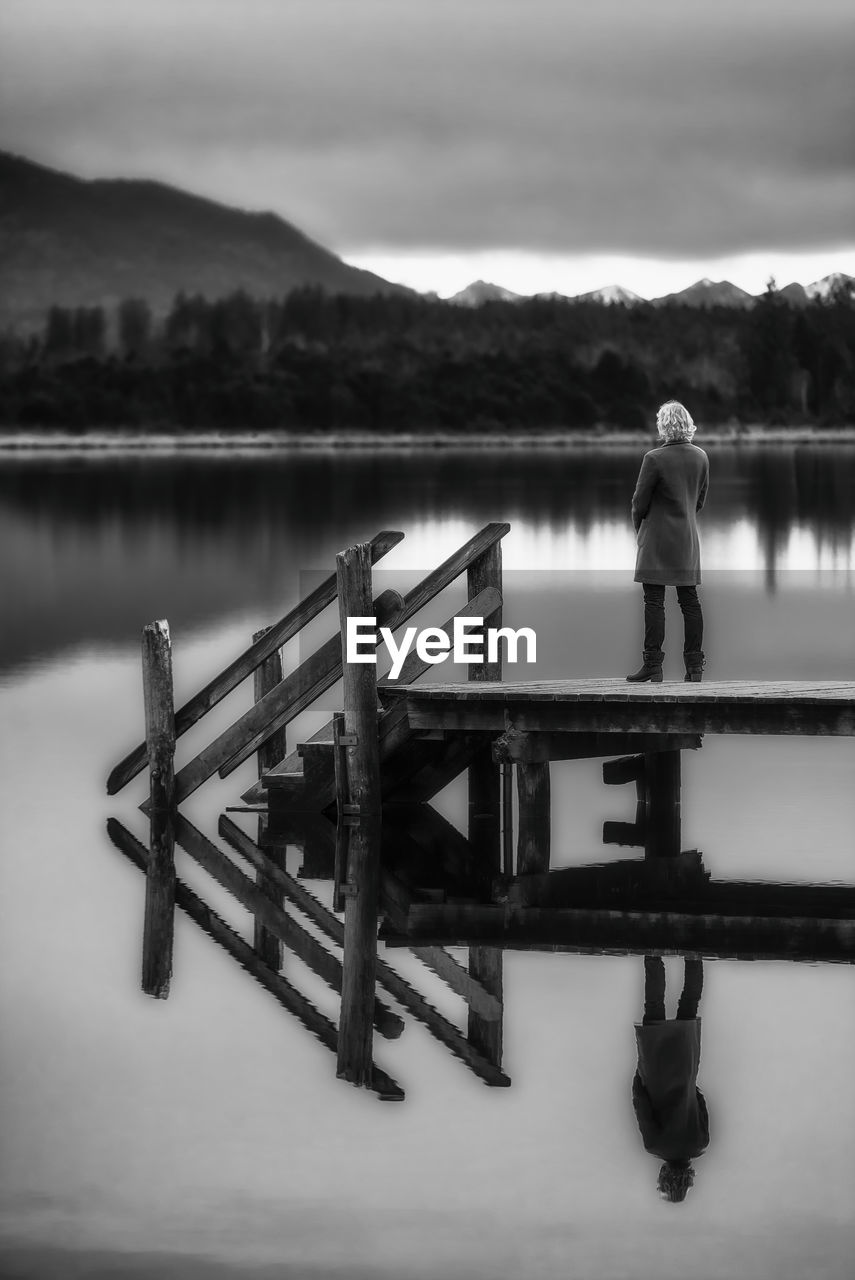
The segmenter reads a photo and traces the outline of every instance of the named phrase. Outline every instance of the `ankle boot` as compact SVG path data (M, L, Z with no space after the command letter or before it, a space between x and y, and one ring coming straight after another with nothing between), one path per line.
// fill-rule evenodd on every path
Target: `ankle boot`
M643 665L638 671L626 677L627 682L663 682L663 655L661 651L643 650Z
M705 657L702 651L691 651L684 653L685 669L686 667L684 682L701 682L703 670L705 666Z

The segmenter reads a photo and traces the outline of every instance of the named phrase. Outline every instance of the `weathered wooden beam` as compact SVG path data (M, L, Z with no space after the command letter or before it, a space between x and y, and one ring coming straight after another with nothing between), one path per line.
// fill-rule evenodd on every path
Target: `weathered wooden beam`
M515 701L510 695L505 703L491 697L482 701L467 700L456 696L423 698L410 691L406 694L408 722L413 729L441 729L445 731L505 730L507 717L521 732L578 733L585 732L633 734L646 732L660 734L701 735L710 733L725 734L836 736L855 736L855 709L846 702L818 704L775 702L671 702L637 699L584 701L578 698L562 701L558 695L552 700Z
M283 680L282 650L278 647L255 669L253 683L254 702L259 702ZM256 918L254 922L254 947L267 964L278 971L283 963L283 950L281 941ZM259 777L285 756L287 748L286 729L282 728L258 748L257 756ZM263 873L258 873L257 880L259 887L271 900L282 906L282 897L273 884ZM270 859L285 868L285 849L270 850ZM258 842L262 843L266 822L266 817L258 817ZM258 644L269 632L270 628L265 628L253 634L253 645Z
M315 1006L283 977L269 968L255 951L216 914L196 893L180 880L175 881L175 902L209 937L226 951L241 967L273 996L285 1010L297 1018L307 1030L329 1049L335 1052L337 1043L337 1028ZM107 824L108 835L115 847L142 871L146 870L148 858L144 847L117 819L109 818ZM383 1100L403 1100L405 1095L400 1086L376 1065L372 1088Z
M855 919L855 886L712 880L703 867L701 855L695 849L669 859L625 859L610 863L564 868L542 875L518 879L505 886L506 899L518 907L583 908L605 907L613 910L678 911L687 915L707 915L837 919Z
M342 637L336 633L294 671L182 768L176 776L177 799L180 803L218 770L224 778L261 747L266 740L286 725L338 680L342 673ZM401 595L394 591L386 591L374 602L368 604L368 614L378 618L378 626L392 624L401 608Z
M426 1029L489 1086L506 1086L510 1084L509 1078L482 1055L476 1052L457 1028L443 1016L385 960L377 957L377 980L400 1005L425 1025ZM220 834L257 869L265 869L285 895L325 933L341 946L344 941L344 924L301 885L269 863L264 854L230 819L222 816L220 820Z
M372 1026L371 1011L375 996L381 829L381 797L376 670L372 664L344 663L343 684L349 807L356 822L349 830L347 881L341 886L345 899L343 978L338 1046L337 1075L357 1085L370 1084L372 1056ZM371 564L367 544L358 544L339 553L336 558L341 634L345 635L349 618L371 616Z
M518 824L517 875L527 875L545 872L549 869L551 838L551 812L550 767L548 762L536 763L520 763L516 765L518 792Z
M654 912L605 909L551 909L487 906L418 904L410 909L406 933L381 930L381 938L387 946L452 945L489 946L513 949L644 954L696 954L713 958L772 959L855 963L855 919L823 919L800 916L729 916L721 912L694 914L673 910Z
M615 755L625 752L644 752L679 749L696 749L702 747L702 737L696 734L678 735L646 733L641 734L631 733L559 732L525 731L510 722L504 732L493 743L493 758L502 762L527 763L592 758Z
M305 600L301 602L276 624L266 630L262 638L255 642L178 711L175 716L175 737L180 737L214 706L335 599L336 578L333 573ZM131 752L111 771L107 785L108 794L114 794L141 772L146 763L146 748L143 742ZM379 560L403 539L404 534L397 531L382 531L371 541L373 561Z
M500 765L494 762L490 748L485 744L483 751L474 755L469 767L469 840L489 885L501 869L501 786ZM503 958L499 950L477 947L470 948L468 968L472 980L482 986L501 1004L503 997ZM468 1011L468 1038L471 1044L497 1066L501 1066L503 1047L503 1018L485 1020L471 1005ZM497 541L471 563L467 571L468 596L471 600L488 587L502 591L502 562L501 543ZM502 659L500 650L495 660L469 665L469 684L502 680ZM485 623L485 633L488 621L495 627L502 626L502 612L499 608Z
M341 992L343 981L342 964L296 921L268 899L237 866L185 818L179 814L176 826L176 838L181 847L244 906L260 918L265 925L291 951L336 992ZM374 1022L381 1034L390 1039L397 1038L403 1030L403 1020L378 1001L372 1004ZM280 885L271 864L265 872Z
M161 620L146 625L142 634L142 662L147 754L150 778L150 848L146 873L146 884L142 963L142 990L159 999L168 997L173 958L175 877L174 854L175 785L174 774L175 733L171 648L168 622Z
M683 900L707 891L709 875L704 869L701 855L696 849L665 859L632 858L578 866L566 866L541 874L532 874L514 879L503 887L507 901L519 906L560 907L574 907L617 904L629 907L647 897L658 899L665 897L680 898L680 908L684 910Z

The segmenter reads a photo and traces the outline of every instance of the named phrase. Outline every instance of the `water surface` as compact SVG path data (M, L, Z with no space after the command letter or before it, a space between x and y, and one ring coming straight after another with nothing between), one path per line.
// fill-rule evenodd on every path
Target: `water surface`
M655 1192L658 1161L644 1152L629 1100L642 987L641 959L508 953L505 966L505 1059L511 1090L486 1089L414 1021L396 1043L379 1043L377 1059L408 1091L404 1105L386 1105L335 1080L333 1058L185 918L178 918L173 992L165 1004L138 993L143 878L109 846L103 822L113 812L142 836L143 778L111 801L103 792L107 770L141 735L140 627L165 615L172 627L178 700L190 694L332 566L335 550L387 527L408 535L377 569L377 587L408 587L488 520L505 520L505 622L537 629L538 663L513 675L620 675L637 665L641 623L628 504L640 456L614 451L520 457L515 453L185 459L4 459L0 473L0 776L2 780L2 1099L4 1131L0 1211L7 1275L228 1275L256 1267L270 1275L508 1276L849 1276L855 1196L855 1006L848 967L736 962L707 963L700 1083L709 1104L712 1140L685 1205L662 1205ZM855 679L855 449L711 449L712 488L701 532L709 673L724 678ZM698 847L716 877L855 881L855 746L851 739L708 739L684 764L684 847ZM600 842L604 818L631 819L634 796L602 785L598 761L553 766L554 865L621 855ZM191 818L213 835L218 814L254 776L251 762L225 784L213 779L186 806ZM460 1021L461 1005L415 959L393 958L447 1015ZM179 854L179 871L249 937L250 921ZM285 971L333 1017L335 1001L292 959ZM670 604L666 677L681 676L679 617ZM336 625L331 609L285 655L289 665ZM335 689L289 735L304 738L338 701ZM464 598L460 583L425 613L441 623ZM249 704L241 687L210 718L223 726ZM462 825L462 788L456 784L437 805ZM185 759L212 734L206 721L179 748ZM328 884L309 882L328 901Z

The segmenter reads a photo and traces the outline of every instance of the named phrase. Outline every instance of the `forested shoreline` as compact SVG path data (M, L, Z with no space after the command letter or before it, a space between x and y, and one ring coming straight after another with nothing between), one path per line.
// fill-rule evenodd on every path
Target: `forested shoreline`
M647 429L656 406L668 397L686 401L699 424L737 430L743 425L839 427L855 423L855 301L849 288L795 308L771 286L752 308L638 304L624 306L546 297L465 307L419 296L358 298L303 288L278 301L260 302L241 292L215 302L179 293L167 315L158 318L142 299L125 299L112 308L51 308L41 334L0 336L0 420L4 431L58 431L252 432L480 435L499 432L633 432Z

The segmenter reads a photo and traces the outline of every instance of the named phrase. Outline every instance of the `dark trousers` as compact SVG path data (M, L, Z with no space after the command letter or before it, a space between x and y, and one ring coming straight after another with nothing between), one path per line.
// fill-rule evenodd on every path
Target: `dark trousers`
M665 970L662 958L657 956L644 956L645 980L643 1024L665 1021ZM678 1005L676 1015L676 1020L690 1020L697 1017L703 986L703 960L686 957L684 961L685 969L683 990Z
M645 636L644 641L644 656L647 661L662 662L665 631L665 585L643 583ZM677 586L676 590L684 624L684 655L701 652L703 637L703 616L696 586Z

